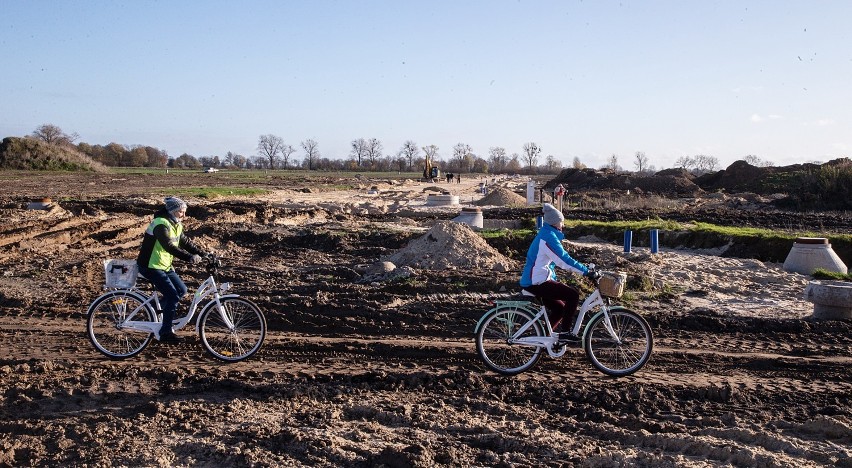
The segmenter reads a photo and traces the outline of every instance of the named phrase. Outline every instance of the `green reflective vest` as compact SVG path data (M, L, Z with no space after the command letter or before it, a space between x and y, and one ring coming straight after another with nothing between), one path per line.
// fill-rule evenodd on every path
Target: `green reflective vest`
M155 239L154 245L148 265L148 268L162 270L167 270L171 269L174 256L163 247L159 241ZM169 237L169 243L177 248L183 229L183 224L173 225L167 218L158 217L151 222L145 233L153 237L154 229L159 225L164 225Z

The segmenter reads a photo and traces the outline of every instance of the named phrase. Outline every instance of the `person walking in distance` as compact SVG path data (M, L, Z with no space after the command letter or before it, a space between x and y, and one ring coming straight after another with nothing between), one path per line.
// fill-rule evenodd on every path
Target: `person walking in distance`
M576 288L558 281L556 276L555 267L577 274L586 275L589 271L588 267L571 257L564 249L561 241L566 237L562 234L564 215L550 203L544 203L543 208L543 224L528 250L525 264L520 281L520 287L540 298L550 313L549 318L555 330L560 330L560 324L564 325L559 335L559 344L565 344L572 341L579 341L579 338L570 331L571 325L576 318L579 296L579 292Z
M186 214L187 204L178 197L167 197L164 201L164 205L154 214L154 218L145 231L137 261L140 274L151 282L162 295L162 323L159 333L160 342L172 343L182 341L171 329L178 303L187 292L187 288L172 265L175 257L194 264L200 263L205 253L184 235L182 221Z

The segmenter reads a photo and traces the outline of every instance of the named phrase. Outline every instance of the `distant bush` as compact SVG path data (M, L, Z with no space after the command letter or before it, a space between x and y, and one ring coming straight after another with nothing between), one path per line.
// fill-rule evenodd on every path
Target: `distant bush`
M852 209L852 162L846 162L835 164L825 164L813 169L796 173L790 178L788 190L790 196L782 202L783 205L799 209L844 210Z
M77 171L108 172L106 166L95 161L68 145L52 144L30 138L7 137L0 142L0 168L7 169L61 171Z

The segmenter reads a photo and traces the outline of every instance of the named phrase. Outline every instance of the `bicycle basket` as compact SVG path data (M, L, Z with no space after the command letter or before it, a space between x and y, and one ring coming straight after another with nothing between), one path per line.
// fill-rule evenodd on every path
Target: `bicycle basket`
M138 266L135 260L110 259L104 260L105 280L105 288L131 288L135 286L138 274Z
M624 272L604 272L598 284L600 292L603 296L605 296L617 298L622 296L627 279L627 274Z

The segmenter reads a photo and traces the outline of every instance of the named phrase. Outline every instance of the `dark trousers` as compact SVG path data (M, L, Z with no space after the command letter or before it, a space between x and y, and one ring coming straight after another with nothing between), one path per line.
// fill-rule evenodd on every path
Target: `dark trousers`
M187 292L187 288L184 283L173 268L167 271L149 268L139 265L139 273L144 277L150 281L161 294L162 298L160 302L162 309L162 325L159 333L161 337L173 333L172 326L178 302Z
M560 323L564 321L562 331L569 331L574 327L572 322L575 318L579 300L579 291L574 287L558 282L549 280L541 284L530 286L523 288L541 298L543 303L549 311L549 319L553 328L557 329Z

